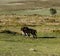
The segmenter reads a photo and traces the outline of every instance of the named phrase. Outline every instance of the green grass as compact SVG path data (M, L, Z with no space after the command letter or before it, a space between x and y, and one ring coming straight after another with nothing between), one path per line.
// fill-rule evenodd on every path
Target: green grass
M5 14L9 15L13 14L20 15L32 15L36 14L41 15L51 15L49 9L50 8L42 8L44 9L40 9L30 10L4 10L0 11L0 15L3 15L1 14L5 15ZM57 11L57 15L60 15L60 10L58 8Z
M23 36L18 34L18 35L7 34L5 33L0 33L0 56L60 56L60 38L43 38L33 39L32 37L28 38L30 37L25 37ZM35 51L33 50L30 49L35 49Z
M36 39L32 39L34 38L30 37L31 38L23 36L19 34L13 35L14 34L0 33L0 56L60 56L60 33L56 33L55 31L55 33L51 32L45 32L42 30L49 28L50 29L54 29L52 28L57 29L59 29L60 26L59 25L55 26L48 25L42 24L44 25L31 27L37 30L38 31L37 36L38 34L38 38ZM7 10L3 11L0 11L0 15L2 14L6 15L5 14L9 15L8 14L25 15L40 14L41 15L50 15L49 9L40 9L42 10L39 9L37 10L26 10L12 11L5 11ZM20 32L20 27L21 29L20 25L18 26L9 26L3 25L5 26L1 26L0 29L1 30L6 29L15 31ZM60 13L60 11L59 13L60 9L59 11L58 9L58 16ZM55 38L49 38L50 37L57 37ZM23 17L22 17L22 18L26 19ZM44 38L47 37L48 37L48 38ZM30 50L33 49L35 50Z

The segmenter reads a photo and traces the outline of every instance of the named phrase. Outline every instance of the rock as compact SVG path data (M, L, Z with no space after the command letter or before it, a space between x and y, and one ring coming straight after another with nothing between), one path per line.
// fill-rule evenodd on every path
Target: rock
M30 48L29 51L35 51L36 53L37 50L33 48Z

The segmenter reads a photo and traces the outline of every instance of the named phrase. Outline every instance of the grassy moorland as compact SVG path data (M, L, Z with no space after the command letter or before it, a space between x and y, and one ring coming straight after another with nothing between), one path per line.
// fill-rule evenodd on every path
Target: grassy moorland
M0 17L0 32L2 32L4 30L8 30L19 33L20 34L13 35L15 34L1 33L0 34L0 56L60 56L60 47L59 49L60 45L60 25L59 27L60 23L60 16L59 15L55 16L51 16L43 15L45 16L37 14L29 15L15 15L9 14L11 15L7 14L9 15L5 14L1 14ZM23 26L27 26L37 30L37 34L38 38L36 39L31 38L33 37L26 37L22 35L21 34L21 30L19 29ZM52 31L55 30L54 32Z
M60 0L0 0L0 56L60 56ZM22 26L27 26L37 30L37 39L31 38L33 37L26 37L21 34L21 30L20 30ZM52 7L54 7L57 11L57 12L56 16L51 16L49 9ZM5 32L3 34L2 32L6 30L8 30L14 32L12 33L16 32L18 34L13 34Z
M60 45L60 38L44 38L42 37L43 38L34 39L30 37L31 38L27 37L17 34L17 35L2 33L0 33L0 56L60 56L60 47L59 49Z
M49 9L51 8L41 8L43 9L38 9L30 10L32 9L22 10L17 9L15 10L16 9L11 10L13 9L9 10L9 9L0 10L0 15L32 15L36 14L41 15L47 15L45 16L49 15L47 16L51 15ZM57 12L57 15L60 15L60 9L56 8Z
M60 0L0 0L0 8L3 9L11 9L9 10L14 9L32 9L41 8L45 8L56 7L60 7Z
M6 33L0 33L0 56L60 56L60 47L59 49L60 43L59 45L60 41L60 25L59 27L60 23L60 16L48 16L44 15L46 16L41 15L37 15L35 14L33 15L19 15L21 16L17 15L0 15L0 32L2 32L4 30L8 30L19 33L20 34L13 35L15 34L9 34L5 32ZM32 37L26 37L22 35L21 34L21 30L19 29L23 26L27 26L37 30L37 39L33 39ZM52 31L55 30L55 32Z

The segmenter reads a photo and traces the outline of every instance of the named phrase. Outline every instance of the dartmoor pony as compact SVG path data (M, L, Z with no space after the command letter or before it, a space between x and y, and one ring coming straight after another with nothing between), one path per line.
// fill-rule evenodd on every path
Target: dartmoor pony
M32 34L33 38L37 38L37 34L36 36L37 31L33 29L26 27L22 27L21 30L24 34L25 36L29 36L29 38Z

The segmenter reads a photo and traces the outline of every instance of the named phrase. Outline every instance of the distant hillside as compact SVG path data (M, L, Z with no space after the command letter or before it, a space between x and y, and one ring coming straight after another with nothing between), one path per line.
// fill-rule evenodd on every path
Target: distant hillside
M43 8L56 7L60 7L60 0L0 0L0 10L3 9L10 9L10 10L14 9L12 10L17 9L15 10L20 9L30 9Z

